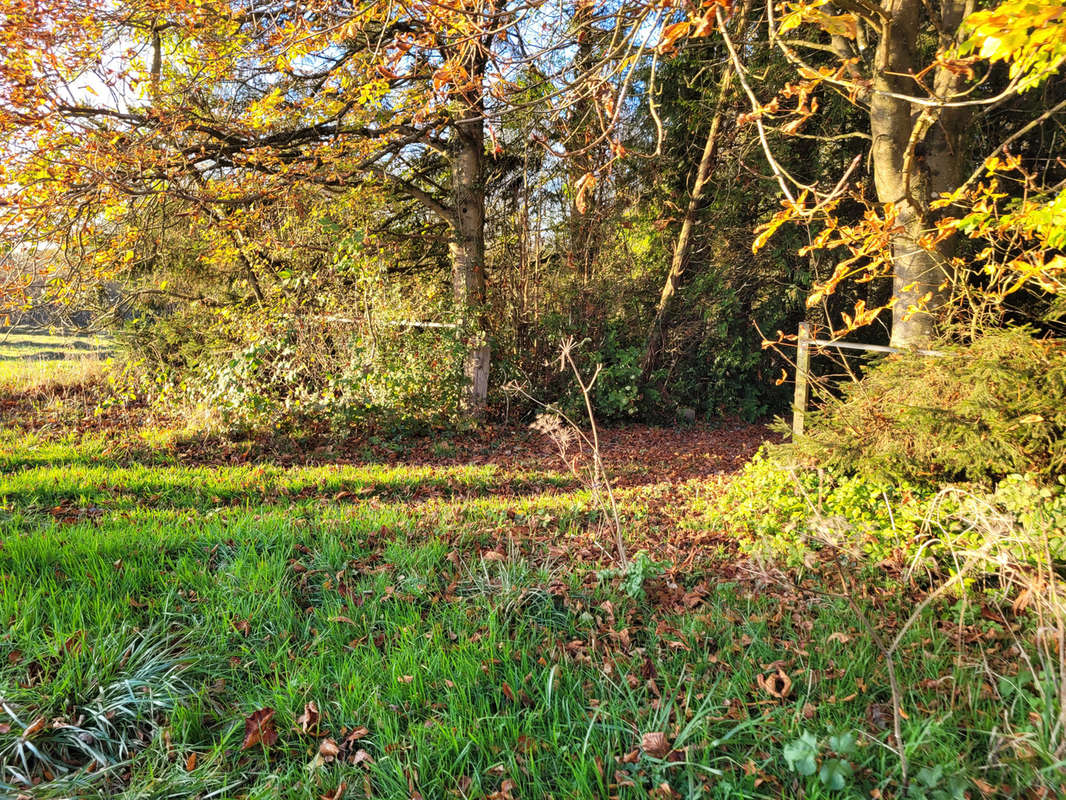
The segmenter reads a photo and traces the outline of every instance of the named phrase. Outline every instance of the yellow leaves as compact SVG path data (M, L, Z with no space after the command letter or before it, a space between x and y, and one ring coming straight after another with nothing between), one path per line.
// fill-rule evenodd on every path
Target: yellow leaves
M778 32L782 34L797 28L804 23L809 22L816 13L818 8L826 4L827 0L816 0L812 3L806 3L802 2L786 4L786 8L790 9L782 18L778 27Z
M782 17L778 27L778 34L784 34L805 24L814 24L831 35L855 39L858 35L858 20L854 13L831 14L823 11L822 7L826 5L827 0L817 0L809 3L800 1L786 4L787 11Z
M835 15L823 15L818 18L817 22L822 29L831 35L837 35L852 39L857 38L858 32L858 22L856 16L850 13Z
M1024 91L1042 83L1066 61L1066 6L1052 0L1008 0L997 7L972 14L963 22L963 31L970 34L957 51L963 55L976 53L978 57L994 63L1002 61L1010 65L1010 76L1018 81L1019 90Z
M787 222L802 215L804 203L808 192L804 191L794 204L787 200L783 201L783 210L779 211L767 222L758 226L755 231L757 235L752 246L752 252L757 253L769 240L778 229Z
M284 99L284 95L280 88L276 88L265 96L250 104L244 116L244 121L254 129L265 129L278 120L281 115L279 108Z
M752 248L753 253L757 253L769 240L780 227L795 216L790 206L784 210L779 212L768 222L761 225L756 228L757 235L753 243Z

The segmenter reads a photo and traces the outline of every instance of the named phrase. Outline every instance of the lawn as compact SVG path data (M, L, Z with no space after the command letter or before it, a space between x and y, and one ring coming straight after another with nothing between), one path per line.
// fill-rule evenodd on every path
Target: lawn
M633 566L612 570L611 539L586 490L531 431L496 428L446 440L362 440L337 449L250 450L247 444L205 441L165 426L108 428L105 415L91 425L54 430L25 416L8 416L0 440L0 653L0 781L9 795L189 798L655 798L858 797L975 798L1057 785L1041 733L1056 723L1039 676L989 686L989 659L1011 660L1012 630L949 597L930 605L906 634L896 658L907 783L896 747L889 675L875 636L897 631L916 603L899 576L862 566L795 575L744 559L726 533L704 528L696 511L766 433L760 428L607 431L604 457L618 475L623 528Z

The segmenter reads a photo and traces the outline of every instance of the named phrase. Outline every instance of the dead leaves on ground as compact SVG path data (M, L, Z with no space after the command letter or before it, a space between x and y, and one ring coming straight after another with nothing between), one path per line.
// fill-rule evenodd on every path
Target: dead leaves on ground
M265 748L272 746L277 742L278 736L274 723L275 712L274 708L264 708L255 711L245 719L245 734L242 744L242 750L246 750L260 744Z

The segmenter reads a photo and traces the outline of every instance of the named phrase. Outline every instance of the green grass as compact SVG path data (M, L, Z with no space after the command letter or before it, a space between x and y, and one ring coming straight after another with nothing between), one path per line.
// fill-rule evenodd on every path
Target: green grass
M55 437L6 431L0 437L0 687L0 782L23 791L19 776L40 780L34 796L290 798L349 797L408 798L811 797L900 796L901 768L885 721L890 695L884 661L844 599L748 581L738 569L652 575L635 598L578 553L588 552L597 533L586 495L562 473L535 473L498 467L182 465L166 450L110 455L105 437ZM986 637L981 650L1008 653L1014 642L974 609L935 605L910 632L897 661L906 715L902 728L913 777L925 768L910 797L949 797L953 778L975 798L978 786L1058 785L1055 758L1041 750L1051 708L1031 686L988 686L985 667L951 635L957 621ZM806 733L819 743L818 767L833 763L827 737L851 732L857 744L841 756L852 773L838 791L791 768L785 751ZM898 588L874 581L857 596L887 627L908 615L913 604ZM247 718L259 709L273 709L277 742L242 748ZM64 724L95 725L92 744L107 768L88 773ZM673 753L642 751L641 736L664 732ZM312 702L321 718L308 732L298 720ZM635 492L621 499L632 520L644 500ZM703 602L688 604L670 599L700 586ZM333 758L319 755L326 739L342 748ZM632 522L631 547L641 547L639 524ZM346 735L365 726L367 734L346 744ZM38 718L43 727L21 735Z

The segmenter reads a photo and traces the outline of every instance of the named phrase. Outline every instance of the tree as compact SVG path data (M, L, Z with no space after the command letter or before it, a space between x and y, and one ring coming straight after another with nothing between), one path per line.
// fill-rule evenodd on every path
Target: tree
M752 105L747 120L758 127L764 155L784 197L785 209L765 227L759 245L789 218L822 224L812 248L843 249L849 254L811 296L812 303L832 293L845 278L859 276L866 280L887 272L893 281L891 342L899 347L928 346L936 333L936 323L948 301L972 276L956 253L963 190L973 183L964 178L977 137L967 134L975 114L998 107L1051 77L1063 61L1066 9L1052 3L1006 4L1000 10L973 15L972 2L944 0L932 5L914 0L839 0L786 3L779 9L767 4L769 40L791 64L796 77L777 98L764 103L757 97L741 51L722 29L739 80ZM802 132L815 123L819 92L835 93L866 109L875 205L857 222L844 221L836 213L848 192L848 182L859 161L846 174L814 183L799 180L782 167L770 134L815 136L828 143L836 137L832 131ZM996 152L1063 111L1062 103L1041 108L994 144ZM867 308L863 302L844 318L846 329L873 321L884 308ZM990 56L1015 63L1006 81L986 59ZM971 195L971 208L981 202ZM824 63L828 53L836 63Z
M0 58L0 125L6 165L0 173L6 239L55 237L68 243L96 242L89 265L99 275L120 270L144 232L119 222L160 197L179 198L197 214L210 216L227 242L253 300L260 299L259 274L270 260L247 234L265 212L290 198L293 186L311 186L325 193L350 191L371 179L406 197L446 231L455 300L471 333L465 372L470 385L467 406L473 414L485 407L490 363L485 271L486 151L496 150L494 131L502 116L529 98L528 85L514 91L532 64L545 87L541 100L554 114L571 93L564 76L573 26L560 24L566 10L532 0L469 0L412 4L376 2L354 7L340 2L243 2L224 0L146 0L25 3L2 0L6 50ZM611 85L650 9L629 9L626 13L590 16L583 24L614 28L597 64L587 64L575 80Z

